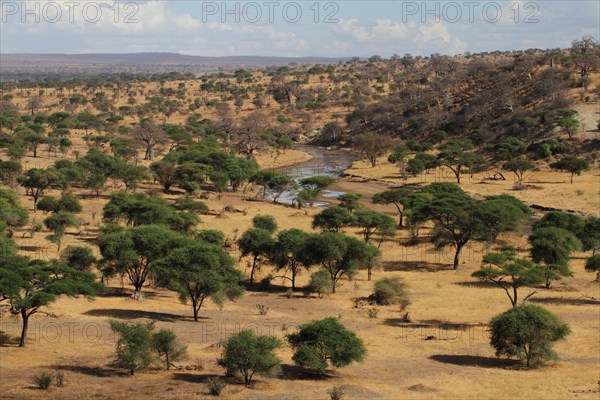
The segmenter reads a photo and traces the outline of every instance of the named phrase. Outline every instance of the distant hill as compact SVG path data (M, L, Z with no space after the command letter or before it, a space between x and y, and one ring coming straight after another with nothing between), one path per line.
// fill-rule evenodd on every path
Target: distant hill
M219 70L254 69L275 66L316 64L333 64L346 61L346 58L306 57L299 58L283 57L240 56L218 57L193 56L174 53L128 53L118 54L114 53L106 54L16 54L3 54L0 60L0 70L3 77L14 75L38 75L42 74L59 75L91 75L111 73L137 73L184 72L200 73Z

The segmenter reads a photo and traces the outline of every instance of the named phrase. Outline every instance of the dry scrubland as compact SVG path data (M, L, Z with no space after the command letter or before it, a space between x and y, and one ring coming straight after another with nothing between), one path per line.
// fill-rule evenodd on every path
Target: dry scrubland
M201 309L201 322L192 321L190 307L179 302L175 293L147 286L145 301L130 300L131 288L112 278L105 293L92 300L62 298L31 319L26 349L17 347L20 321L8 314L0 318L0 386L2 399L42 398L75 399L157 398L162 399L210 398L204 378L224 374L214 361L220 354L219 342L240 328L251 327L262 333L282 337L300 323L335 315L364 341L368 352L365 362L330 372L324 380L303 374L292 366L290 349L285 347L279 352L284 368L279 377L260 378L249 388L232 379L221 396L228 399L328 399L327 391L336 385L344 388L348 399L509 398L545 399L556 398L598 399L600 395L600 285L582 268L587 254L576 253L570 262L575 276L555 283L551 290L539 289L532 301L548 308L571 326L572 334L554 346L562 361L532 370L494 356L486 325L490 318L508 309L510 304L501 289L477 283L471 273L479 268L483 249L482 244L471 242L464 251L459 270L451 270L452 249L437 251L426 241L411 247L404 246L409 233L401 230L394 239L382 243L383 266L374 273L374 278L401 276L407 281L413 302L408 309L413 322L405 323L397 306L380 307L377 318L368 318L368 309L354 308L354 299L372 294L373 283L368 281L366 271L361 271L353 282L345 281L336 294L323 297L284 296L286 281L274 280L275 288L268 293L248 291L239 301L227 302L222 310L210 303ZM532 172L524 178L530 189L514 192L511 172L506 174L508 181L485 181L483 175L464 176L461 187L475 197L508 192L529 204L572 210L585 215L599 214L600 170L596 167L569 183L568 174L546 170ZM150 371L130 377L111 367L115 340L107 324L109 317L129 321L155 320L158 328L171 328L189 348L190 358L171 371ZM250 226L252 217L260 213L275 216L280 230L295 227L311 230L311 218L320 208L299 209L253 200L256 190L243 193L210 193L205 201L212 213L202 217L201 229L220 229L232 240ZM332 185L329 189L363 193L365 206L395 215L395 208L370 205L371 195L401 183L453 182L452 176L444 168L401 182L397 167L383 159L374 169L361 160L347 171L349 176ZM81 228L69 230L62 246L91 243L101 224L102 208L109 192L123 189L113 182L99 198L87 190L75 191L83 206ZM25 255L47 259L56 258L56 246L44 239L48 232L37 232L32 238L23 237L18 229L14 238ZM36 389L30 379L36 372L56 368L66 372L67 386L45 392ZM283 154L265 153L257 157L262 166L277 167L308 161L309 155L291 149ZM22 159L23 169L50 165L57 159L41 151L38 158L27 156ZM500 241L516 245L523 256L528 252L527 238L514 234L502 236ZM73 150L84 154L88 150L82 139L84 131L72 130L73 147L67 158L74 158ZM44 217L40 210L34 215L31 200L20 187L21 203L39 223ZM160 186L145 181L137 191L163 195ZM334 109L316 116L319 124L336 119ZM167 119L169 123L183 122L186 117L176 114ZM270 309L266 315L259 315L256 304L264 304ZM591 122L598 120L597 104L589 111ZM302 271L297 286L307 283L309 273ZM585 135L598 136L590 122ZM24 109L26 99L15 98L15 102ZM259 273L258 279L270 272L268 268ZM244 271L246 260L241 260L238 267ZM127 117L123 124L134 122L134 117ZM59 191L48 191L45 195L57 195ZM236 211L223 211L227 205ZM207 112L204 117L217 117Z
M193 323L188 306L180 304L173 292L147 288L147 300L140 302L129 299L130 288L113 279L107 292L94 300L63 299L47 308L49 315L36 315L31 321L28 348L15 348L19 323L13 316L2 317L1 378L3 398L195 398L210 397L203 382L206 376L223 374L215 362L220 353L217 343L240 327L255 327L263 333L282 337L296 325L328 316L337 316L363 339L368 349L367 361L333 373L326 379L316 379L298 374L291 365L289 348L280 352L284 362L283 374L277 378L259 378L252 388L231 384L224 391L225 398L238 399L327 398L327 390L334 386L344 386L349 398L598 398L599 336L600 331L599 286L583 268L583 254L577 254L571 262L576 276L559 282L552 290L542 290L532 299L552 310L572 326L573 334L555 346L562 359L560 363L529 371L496 358L488 342L486 323L493 316L507 309L509 304L501 290L477 284L469 275L480 266L482 244L471 244L465 253L459 271L450 270L451 252L434 250L428 242L411 248L401 245L406 236L404 232L383 245L383 269L375 272L375 279L385 276L402 276L410 286L412 304L409 309L413 323L401 323L401 313L394 307L381 307L377 319L368 318L367 309L355 309L353 299L371 294L372 286L363 270L354 282L346 281L336 294L324 298L286 297L283 292L248 292L241 300L226 304L222 311L210 303L201 312L202 322ZM114 352L114 340L107 323L108 317L126 320L156 320L158 328L171 327L183 341L189 344L190 360L181 364L181 369L169 372L153 371L130 377L108 367ZM230 239L251 226L251 218L258 214L273 214L282 229L294 227L310 230L311 218L319 209L297 209L248 200L253 194L211 194L206 202L215 215L203 216L202 228L222 229ZM513 193L526 201L552 207L565 207L592 214L597 206L599 170L585 173L571 186L560 173L538 173L528 180L540 187ZM106 198L80 193L82 198L84 227L80 233L71 230L65 242L70 245L94 236ZM68 383L66 387L44 392L34 389L29 380L34 371L55 368L65 369ZM39 232L32 238L16 238L24 253L45 258L55 258L55 246L43 239L45 233ZM472 194L512 193L511 182L480 182L476 178L462 184ZM358 161L348 173L376 178L395 175L395 167L384 164L371 170ZM332 188L364 190L366 197L387 187L383 182L360 183L346 178ZM289 151L276 160L282 164L303 161L308 155L296 151ZM503 239L517 245L523 253L528 243L523 237L510 236ZM159 193L158 186L145 184L137 191ZM270 308L266 316L259 315L255 304L263 304ZM218 214L225 205L231 205L238 211ZM271 164L274 160L267 155L259 158L263 164ZM53 160L26 158L26 163L48 162ZM23 196L21 201L31 209L31 199ZM305 284L308 274L303 273L298 284ZM579 196L571 195L575 188L585 192Z

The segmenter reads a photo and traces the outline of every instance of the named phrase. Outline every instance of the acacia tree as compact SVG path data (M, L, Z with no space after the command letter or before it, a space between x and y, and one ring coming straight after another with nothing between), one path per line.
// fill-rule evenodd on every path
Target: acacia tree
M334 317L322 319L298 326L298 332L287 335L287 340L294 350L292 358L295 364L316 370L323 374L330 363L332 367L341 368L349 365L353 362L363 362L367 352L361 339L353 332L349 330Z
M273 248L275 242L269 231L261 228L251 228L244 232L237 242L239 248L241 253L241 257L251 256L252 260L250 276L250 285L254 282L254 273L261 268L262 264L268 260Z
M507 162L503 165L503 169L513 172L517 178L517 183L520 187L523 185L524 174L528 171L532 170L535 167L533 163L523 158L516 158L518 159L511 160Z
M577 157L573 155L567 155L560 160L556 162L550 164L550 168L566 171L571 173L570 180L571 184L573 183L573 179L574 175L580 176L582 172L590 170L590 165L588 161Z
M301 179L299 183L302 189L298 194L297 202L307 203L312 206L318 195L327 187L335 182L337 180L335 178L327 176L315 176Z
M43 223L49 230L53 232L51 235L47 236L47 239L56 244L58 251L60 251L62 240L64 236L66 229L70 227L74 227L78 225L74 215L70 213L63 211L59 211L44 219Z
M357 267L361 264L366 264L380 253L377 249L353 237L338 233L324 233L322 234L312 234L305 242L301 254L300 261L305 265L313 265L318 264L330 274L332 286L332 292L335 293L338 282L345 276L351 279L356 273Z
M49 189L61 187L61 176L59 172L52 168L43 169L33 168L28 170L21 176L17 178L18 183L27 189L27 194L33 198L33 205L34 213L37 209L37 203L40 197L43 196L44 192Z
M544 281L544 275L540 266L526 259L518 258L515 248L511 246L503 246L499 252L485 254L483 258L482 265L479 271L474 272L472 276L483 281L492 282L501 287L507 294L513 307L518 306L518 289L523 286L532 286L540 283ZM525 301L532 297L536 292L532 291L522 300Z
M376 211L368 210L357 210L352 217L351 225L359 228L361 234L366 244L368 244L372 236L377 233L389 231L395 229L395 221L387 215Z
M416 208L415 213L419 219L426 220L432 220L434 224L432 236L432 241L438 248L442 248L448 245L453 245L456 250L453 265L453 269L458 269L462 248L471 240L483 240L487 239L484 235L487 229L477 213L478 203L465 194L445 193L438 192L434 195L433 199L429 202L419 204Z
M198 321L198 314L204 302L208 297L221 308L226 298L232 300L238 297L243 293L243 289L239 284L243 279L241 272L234 268L234 261L222 247L202 242L190 242L172 251L164 258L156 262L153 267L157 277L157 283L178 293L181 301L185 304L189 300L192 306L194 321Z
M515 356L526 361L526 366L537 365L549 359L558 359L557 355L552 349L552 343L565 337L571 332L569 326L553 314L541 307L536 305L525 303L511 309L493 318L490 323L491 327L491 344L496 350L496 355Z
M270 261L275 265L278 270L289 270L291 275L288 279L291 281L292 291L296 288L295 284L297 275L303 266L307 269L311 266L304 266L301 261L301 253L304 247L305 242L311 235L301 229L293 228L279 232L278 236L270 256Z
M162 225L144 225L120 230L100 236L98 240L102 256L103 276L111 276L115 274L126 275L135 289L136 295L140 293L142 288L154 266L153 262L162 259L168 254L186 243L186 238Z
M373 196L372 201L375 204L394 204L398 212L399 218L398 228L401 228L403 226L403 222L405 205L406 200L413 191L409 189L405 188L397 188L388 190L378 193Z
M442 147L438 156L440 162L454 173L458 184L460 184L462 174L465 168L472 170L481 166L485 163L485 159L481 156L470 152L474 147L470 140L466 139L455 139L448 142Z
M541 262L544 266L544 275L546 288L550 288L552 280L560 279L564 276L568 276L572 275L569 265L569 258L571 253L580 247L580 242L572 233L564 229L553 227L544 227L535 229L528 239L531 244L531 256L534 262L538 263Z
M341 228L349 223L350 219L347 212L344 208L337 206L329 206L313 216L312 225L313 229L319 228L324 232L331 232L335 233L339 232Z
M52 263L36 260L30 260L26 257L19 256L9 250L11 246L3 246L3 261L0 261L0 298L7 300L11 306L12 310L20 315L22 319L22 328L19 347L25 347L29 318L43 308L57 300L60 295L66 295L72 297L83 295L89 297L95 296L102 286L96 279L95 275L89 272L78 270L65 265Z
M362 194L345 193L337 197L340 202L339 206L347 210L348 215L352 215L355 210L359 209L362 205L358 202L362 198Z
M597 274L596 277L596 281L600 281L600 254L597 254L590 257L586 260L585 266L585 270L590 272L594 272Z

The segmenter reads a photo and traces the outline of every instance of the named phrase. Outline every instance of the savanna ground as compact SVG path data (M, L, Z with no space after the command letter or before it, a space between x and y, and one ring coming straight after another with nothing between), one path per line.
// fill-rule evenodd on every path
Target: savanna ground
M422 243L406 247L407 231L400 231L395 238L382 244L382 267L373 273L375 280L385 276L401 276L408 282L412 303L408 309L412 322L402 322L403 313L396 307L379 307L377 318L369 318L368 309L354 307L354 300L372 293L373 286L364 270L351 282L345 280L336 294L322 298L285 295L287 281L276 279L270 292L248 291L239 301L227 302L222 310L209 302L201 310L201 322L193 322L190 306L181 304L172 292L146 286L144 302L131 299L132 288L113 278L105 292L94 300L62 298L31 319L27 347L17 348L20 321L7 313L0 318L0 398L5 399L43 398L78 399L156 398L161 399L211 398L204 380L210 376L222 376L224 372L215 362L220 353L219 342L243 327L282 338L300 324L333 315L362 338L368 351L367 360L321 377L308 375L292 366L290 349L284 346L279 354L283 361L282 373L272 378L258 377L250 388L231 378L221 397L229 399L328 399L327 390L341 385L350 399L495 398L559 399L582 398L598 399L600 395L600 285L582 268L587 254L576 253L570 262L575 275L554 284L551 290L539 289L531 301L548 308L571 326L572 334L554 346L562 361L537 369L526 369L517 363L496 358L488 339L487 322L493 317L511 306L502 289L478 283L469 275L479 268L484 245L471 242L464 251L458 271L451 268L453 249L438 251L427 241L427 230L421 230ZM465 176L461 187L474 196L509 193L530 204L598 215L600 208L600 170L596 167L569 183L569 174L544 170L530 173L525 179L530 189L514 192L511 173L506 181L485 180L485 175ZM150 371L130 377L112 367L115 339L106 322L111 318L129 321L156 321L157 328L171 328L189 348L190 358L169 371ZM318 208L299 209L253 200L257 192L251 188L245 193L209 193L205 201L212 213L202 217L201 229L221 229L231 241L251 225L252 216L263 213L275 216L280 230L295 227L311 230L311 220ZM395 208L370 205L371 195L401 183L397 167L383 160L374 168L359 160L347 172L350 176L339 181L329 189L363 193L363 205L395 215ZM108 192L123 189L117 183L98 198L88 190L75 191L84 208L81 227L69 230L62 248L75 244L94 244ZM56 246L44 239L48 232L29 233L17 231L15 238L23 254L48 260L57 257ZM38 371L59 369L66 373L67 386L46 392L36 389L30 378ZM257 159L264 166L284 166L308 160L308 154L292 150L274 157L265 153ZM448 170L441 169L407 180L407 184L454 180ZM57 159L41 151L39 158L24 157L23 168L44 167ZM516 245L522 255L528 254L527 239L518 233L502 236L500 241ZM33 213L31 200L20 187L21 203L39 223L44 217L41 212ZM74 131L74 149L85 155L83 132ZM137 192L161 194L160 186L145 181ZM303 270L297 286L307 283L309 274ZM259 315L257 303L268 307L267 315ZM596 104L589 119L596 122L598 113ZM590 125L584 134L598 137ZM268 266L259 273L258 279L270 273ZM245 271L246 260L241 260L238 267Z

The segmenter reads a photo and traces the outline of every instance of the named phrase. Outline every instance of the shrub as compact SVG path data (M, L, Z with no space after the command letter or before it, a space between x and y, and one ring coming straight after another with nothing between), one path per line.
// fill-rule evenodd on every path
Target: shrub
M269 309L266 305L262 304L256 304L257 310L258 308L259 315L263 316L267 314Z
M331 317L321 320L315 321L299 326L298 332L287 335L287 339L294 350L292 358L296 365L313 369L323 373L329 364L337 368L343 367L348 365L355 361L359 362L363 360L366 354L366 350L361 339L358 338L355 333L349 330L335 318Z
M184 360L188 358L187 347L179 342L174 331L169 329L161 329L161 330L153 334L151 348L161 358L164 365L168 371L175 361Z
M406 284L402 278L398 277L394 277L392 278L385 278L378 280L375 284L375 290L372 296L375 302L380 305L390 305L399 304L401 309L404 310L410 303L409 297Z
M322 269L311 274L309 282L305 288L308 293L317 293L319 298L322 297L323 294L331 291L332 283L331 277L327 270Z
M153 334L152 336L153 323L127 323L111 320L109 322L111 330L116 333L119 337L116 344L115 359L114 364L118 367L126 368L131 376L137 371L146 369L152 363L153 359L151 348Z
M250 384L255 374L266 376L272 375L279 370L281 361L275 354L275 350L281 347L281 341L275 337L263 335L256 335L252 330L243 330L238 333L228 338L223 345L224 349L221 358L217 360L218 364L226 369L228 375L232 375L238 371L243 377L246 385Z
M219 396L226 385L226 382L220 378L216 377L213 378L209 377L206 379L206 383L210 394L214 396Z
M64 371L59 370L57 369L55 373L55 383L57 387L61 387L65 386L66 382L65 375Z
M570 333L570 327L549 311L539 306L525 303L501 314L492 319L490 323L492 332L491 344L496 350L496 355L514 356L526 361L527 366L541 364L547 360L557 360L558 356L552 349L552 342L562 339Z
M53 379L53 375L47 371L43 371L33 376L32 380L33 382L39 389L44 390L48 390L51 384Z
M342 387L338 386L336 386L331 389L328 392L329 395L331 400L342 400L344 397L345 393Z

